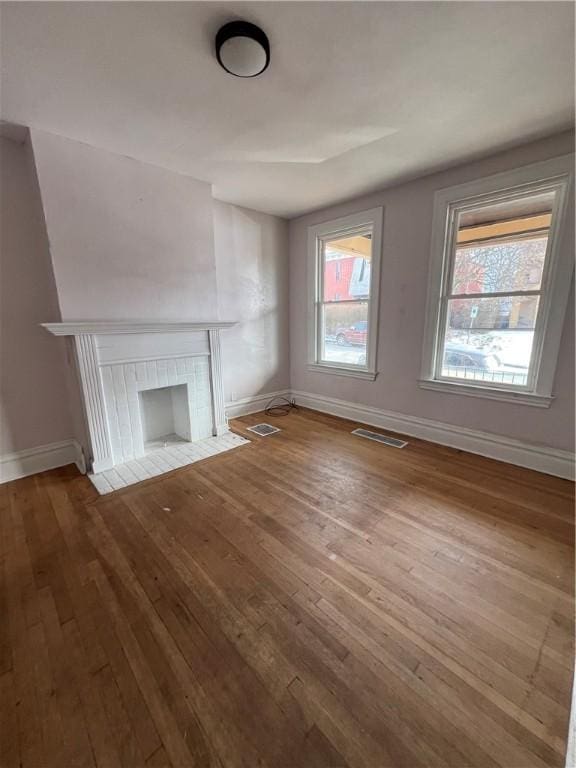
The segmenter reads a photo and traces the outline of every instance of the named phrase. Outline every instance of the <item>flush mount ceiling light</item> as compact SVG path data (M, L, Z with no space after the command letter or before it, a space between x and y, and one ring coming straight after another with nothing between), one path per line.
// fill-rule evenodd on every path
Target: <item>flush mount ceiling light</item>
M246 78L258 76L268 67L270 60L270 46L266 34L258 27L248 22L242 21L232 21L221 27L216 36L215 42L217 59L221 66L229 73L236 76Z

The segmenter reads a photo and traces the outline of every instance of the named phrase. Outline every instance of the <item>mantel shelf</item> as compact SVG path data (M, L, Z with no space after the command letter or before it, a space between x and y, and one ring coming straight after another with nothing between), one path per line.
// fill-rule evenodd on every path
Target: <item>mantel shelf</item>
M237 322L222 322L216 321L212 322L164 321L71 321L73 322L49 323L42 323L43 327L56 336L76 336L86 334L96 334L100 335L111 334L170 333L218 330L233 327Z

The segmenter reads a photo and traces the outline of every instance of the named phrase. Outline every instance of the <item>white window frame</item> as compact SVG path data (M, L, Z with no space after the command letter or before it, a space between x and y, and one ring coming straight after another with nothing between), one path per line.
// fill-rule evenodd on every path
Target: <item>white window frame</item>
M378 207L308 227L308 370L371 380L376 378L380 276L382 245L383 207ZM343 237L348 237L366 230L367 226L372 229L371 255L370 292L368 299L368 332L366 354L366 362L364 366L325 361L321 360L321 324L319 316L321 311L323 286L322 261L322 246L325 241Z
M572 181L575 155L571 154L438 191L435 195L428 288L428 293L420 385L421 388L549 408L553 399L552 391L565 313L568 301L574 267L574 262L568 242L561 243L566 235L567 210L574 210ZM442 349L445 334L447 299L451 288L452 268L455 255L456 224L459 213L489 203L547 192L556 191L542 279L542 293L535 328L528 382L526 386L485 382L460 382L440 377Z

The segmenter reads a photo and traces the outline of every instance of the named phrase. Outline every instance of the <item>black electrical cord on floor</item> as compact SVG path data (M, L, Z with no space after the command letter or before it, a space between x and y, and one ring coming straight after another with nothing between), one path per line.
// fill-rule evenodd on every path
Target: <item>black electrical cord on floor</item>
M269 401L265 409L265 414L268 416L284 416L294 409L298 409L294 399L289 399L282 396L276 396Z

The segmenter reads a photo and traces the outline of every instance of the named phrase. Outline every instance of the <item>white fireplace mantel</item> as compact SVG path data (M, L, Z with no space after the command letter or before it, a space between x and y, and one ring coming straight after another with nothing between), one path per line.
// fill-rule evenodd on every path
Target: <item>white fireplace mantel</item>
M196 387L197 392L191 394L191 404L196 394L203 404L203 418L198 417L201 430L219 436L229 432L225 414L220 331L235 326L234 322L143 321L79 321L42 324L45 329L57 336L73 336L90 441L88 461L93 473L103 472L140 455L143 448L140 419L136 406L139 391L160 387L186 384L190 391ZM206 422L206 400L211 404L211 422ZM199 433L196 440L208 435Z
M181 332L218 330L233 327L237 322L198 322L176 321L70 321L55 323L45 323L41 325L56 336L76 336L82 334L120 334Z

